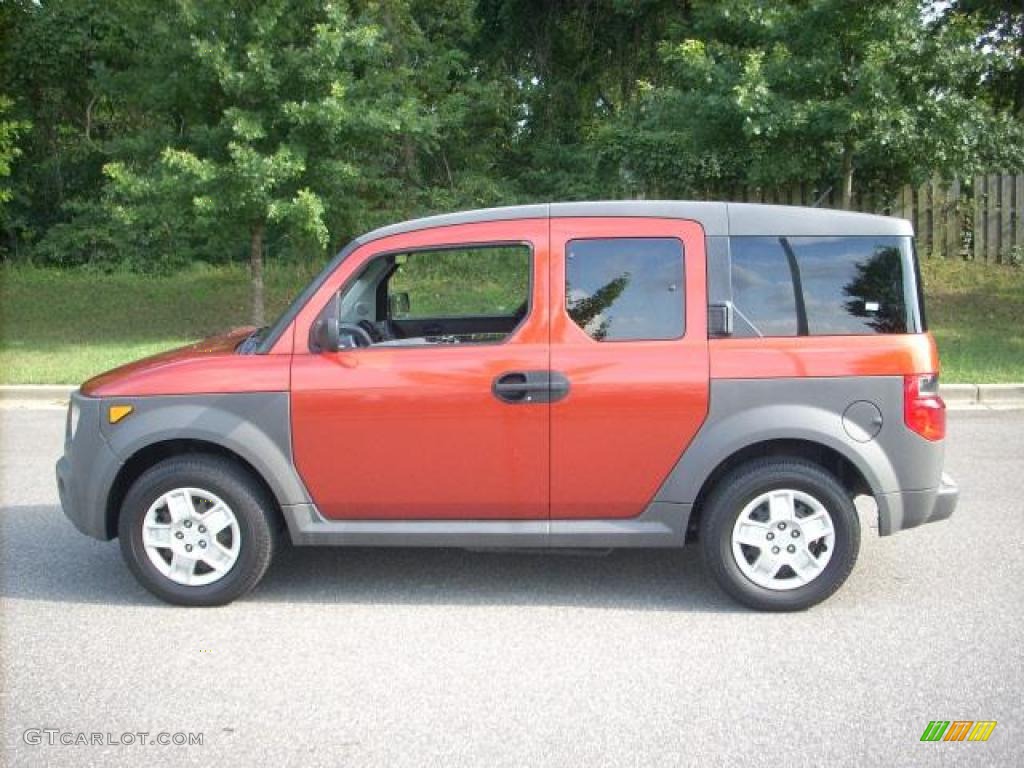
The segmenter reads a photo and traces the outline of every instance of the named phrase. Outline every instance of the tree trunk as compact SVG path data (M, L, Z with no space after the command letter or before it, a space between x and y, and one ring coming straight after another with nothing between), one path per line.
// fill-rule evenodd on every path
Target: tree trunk
M251 322L258 327L265 326L265 310L263 272L263 240L265 224L262 220L252 224L251 233L250 266L251 290Z
M411 136L404 134L401 139L403 163L407 179L414 184L417 180L416 151Z
M845 145L843 150L842 161L841 200L841 205L844 210L852 210L853 206L853 150L849 145Z

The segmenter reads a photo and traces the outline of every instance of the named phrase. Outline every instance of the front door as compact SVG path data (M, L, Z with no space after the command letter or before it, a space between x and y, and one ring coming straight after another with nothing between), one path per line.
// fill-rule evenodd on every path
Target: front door
M700 428L708 409L709 375L704 233L699 224L690 221L634 218L606 219L564 219L551 220L551 368L570 382L570 396L551 405L551 518L631 518L643 511Z
M534 519L548 518L550 410L545 393L535 385L548 371L548 220L539 219L461 225L390 236L360 247L345 260L296 319L291 391L294 459L297 467L320 512L329 519ZM333 298L349 347L336 352L317 352L309 339L309 328Z

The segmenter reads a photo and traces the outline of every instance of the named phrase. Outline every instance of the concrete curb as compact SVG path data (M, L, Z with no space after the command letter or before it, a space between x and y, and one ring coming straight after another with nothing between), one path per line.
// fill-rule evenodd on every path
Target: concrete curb
M78 387L69 385L1 385L0 390L0 401L21 401L42 403L57 402L67 402L71 393Z
M972 405L991 406L1003 408L1014 407L1024 408L1024 383L996 384L974 384L942 383L940 389L941 394L947 404L955 406ZM69 385L1 385L0 390L0 401L16 401L24 403L64 403L77 387Z
M979 396L979 385L973 384L950 384L940 383L940 393L944 400L949 404L974 404L978 402Z
M979 402L985 404L997 404L1002 405L1012 403L1019 403L1024 404L1024 384L988 384L990 385L979 385Z
M1007 384L940 384L940 393L945 401L952 406L974 405L1004 408L1024 408L1024 383L1009 383Z

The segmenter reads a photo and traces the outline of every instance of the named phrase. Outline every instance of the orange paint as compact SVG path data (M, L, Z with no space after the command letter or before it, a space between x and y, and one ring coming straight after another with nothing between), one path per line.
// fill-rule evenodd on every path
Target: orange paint
M571 380L571 396L552 405L551 517L555 518L628 518L641 514L699 429L708 410L707 300L704 287L706 263L703 229L695 222L644 218L553 219L551 223L551 368ZM565 308L565 253L567 241L583 237L672 237L683 241L685 272L685 336L679 340L602 342L594 341L571 320Z
M874 376L901 376L912 373L938 373L938 356L934 340L930 334L887 335L887 334L856 336L819 336L725 339L714 339L709 344L711 377L715 379L742 379L804 377Z
M136 361L104 373L84 383L81 388L82 394L95 397L212 394L287 390L289 382L289 355L236 355L235 348L254 328L242 328L229 333Z
M548 517L550 408L544 404L504 404L491 393L493 379L508 371L545 370L548 366L548 221L542 219L485 223L433 229L380 239L358 249L341 265L296 320L292 381L293 444L296 465L322 514L329 518L446 519L527 519ZM309 327L333 294L371 258L384 252L450 244L497 241L529 242L533 250L533 280L530 312L518 329L503 343L488 345L433 345L429 347L351 349L322 355L308 352Z

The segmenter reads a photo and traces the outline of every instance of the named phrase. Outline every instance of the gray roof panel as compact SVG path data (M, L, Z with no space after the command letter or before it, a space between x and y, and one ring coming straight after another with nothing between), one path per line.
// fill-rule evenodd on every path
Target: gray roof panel
M611 201L555 203L550 205L552 217L637 217L697 220L703 226L706 236L727 235L728 217L725 203L697 201L633 201Z
M416 219L382 227L359 237L357 242L364 243L386 237L430 228L482 222L555 217L636 217L684 219L698 221L703 226L706 236L803 236L914 235L910 222L899 218L821 208L758 204L687 201L629 201L574 202L513 206L473 210Z
M727 207L729 223L729 235L734 236L863 236L913 235L912 224L903 219L863 213L820 208L742 203L728 203Z
M357 238L360 243L365 243L385 237L431 228L483 222L539 218L548 218L550 207L547 203L528 205L486 208L432 216L396 223L376 229Z

